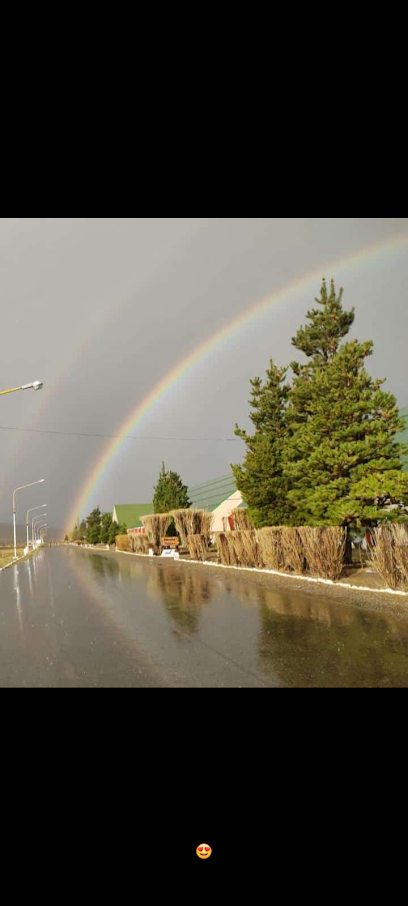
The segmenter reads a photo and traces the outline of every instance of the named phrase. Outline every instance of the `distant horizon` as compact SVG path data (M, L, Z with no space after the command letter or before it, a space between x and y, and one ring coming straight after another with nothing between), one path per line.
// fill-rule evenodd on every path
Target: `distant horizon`
M12 521L8 522L4 521L0 523L0 545L4 542L8 543L13 540L13 525ZM26 524L19 524L16 526L17 540L18 542L26 540ZM47 530L48 541L51 536L63 535L65 534L63 529L50 526ZM31 523L28 530L31 538Z

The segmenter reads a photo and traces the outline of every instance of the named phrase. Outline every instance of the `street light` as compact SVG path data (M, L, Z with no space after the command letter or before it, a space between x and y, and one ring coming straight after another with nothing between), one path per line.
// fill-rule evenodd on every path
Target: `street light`
M36 541L38 541L40 532L43 528L48 527L48 523L44 522L40 522L35 524L35 537Z
M13 516L14 538L14 559L17 559L17 551L16 530L16 515L15 496L18 491L34 486L40 483L44 483L46 481L44 479L37 481L18 488L13 492Z
M29 515L30 513L39 509L45 508L48 505L39 505L41 506L34 507L28 510L27 513L27 520L26 524L27 534L27 550L29 550Z
M36 532L38 531L38 535L36 541L36 546L42 543L42 538L41 533L43 530L48 528L48 524L44 524L46 525L41 525L37 527Z
M34 550L35 529L37 528L37 522L47 516L47 514L42 514L39 516L33 517L32 522L32 546ZM34 528L34 524L35 522L35 526Z
M42 531L46 530L48 528L48 524L40 524L40 525L36 527L36 547L38 543L42 543L41 536Z
M38 517L34 517L32 521L32 547L34 550L34 548L36 537L37 522L45 517L48 514L42 514L42 515Z
M38 391L44 387L43 382L37 381L25 385L0 392L0 395L5 395L19 391L24 390L32 389Z

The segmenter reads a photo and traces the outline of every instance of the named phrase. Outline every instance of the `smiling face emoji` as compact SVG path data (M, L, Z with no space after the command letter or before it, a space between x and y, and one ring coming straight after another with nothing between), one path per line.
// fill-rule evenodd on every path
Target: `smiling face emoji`
M212 851L211 847L206 844L202 844L197 848L196 852L198 857L205 860L209 858L211 856L212 852Z

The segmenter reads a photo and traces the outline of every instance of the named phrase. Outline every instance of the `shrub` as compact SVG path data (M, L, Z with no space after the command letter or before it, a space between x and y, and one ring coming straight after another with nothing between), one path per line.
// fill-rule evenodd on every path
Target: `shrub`
M394 555L397 569L399 573L401 584L401 590L408 590L408 525L393 525Z
M343 568L346 545L347 531L342 527L300 527L298 530L303 546L304 555L311 575L336 581L340 578Z
M150 545L149 539L146 534L133 534L128 536L129 540L129 547L132 552L140 554L148 554Z
M234 531L226 534L228 544L232 549L237 565L250 568L258 567L261 562L259 547L255 531L253 529L248 531Z
M141 521L145 528L149 541L153 544L155 548L160 549L161 543L161 538L166 535L166 533L172 521L172 518L170 514L153 514L146 516L142 516Z
M234 550L233 545L228 542L228 538L233 533L227 532L218 532L213 534L217 548L219 561L222 565L229 566L238 566Z
M187 535L187 545L191 559L198 561L206 561L209 549L209 536L203 534Z
M214 533L214 538L217 546L219 561L224 565L252 568L261 566L262 562L261 555L255 531L246 531L220 532Z
M278 571L283 571L285 567L285 558L283 549L282 534L282 529L279 527L262 528L257 531L258 542L262 561L265 568Z
M408 591L408 526L388 524L374 530L374 547L371 553L371 561L376 569L385 581L388 587L394 590Z
M213 519L212 513L204 510L184 509L173 511L171 514L175 523L177 532L183 543L187 544L187 539L189 535L209 535Z
M232 510L230 515L234 518L235 530L240 531L250 531L254 529L254 527L249 517L248 512L245 508L236 508Z
M124 552L124 551L128 551L130 550L129 543L129 535L125 534L127 535L118 535L116 538L116 546L118 550Z
M293 572L297 574L305 574L307 567L302 541L298 528L282 527L282 541L284 561L284 566L285 570Z

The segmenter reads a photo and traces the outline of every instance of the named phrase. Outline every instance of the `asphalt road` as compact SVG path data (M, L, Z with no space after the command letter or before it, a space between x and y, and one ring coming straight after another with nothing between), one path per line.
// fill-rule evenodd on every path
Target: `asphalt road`
M273 576L259 582L255 576L205 567L68 548L41 549L34 557L0 574L0 687L234 687L355 686L408 686L408 620L382 613L365 612L356 607L326 600L324 591L318 594L309 588L307 593L274 587Z

